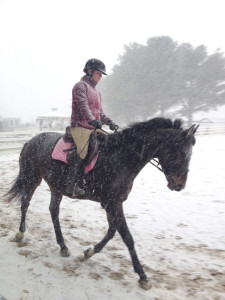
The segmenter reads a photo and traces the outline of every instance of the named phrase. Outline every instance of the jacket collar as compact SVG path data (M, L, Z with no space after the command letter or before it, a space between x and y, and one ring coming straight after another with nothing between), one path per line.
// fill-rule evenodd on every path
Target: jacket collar
M94 82L91 76L87 76L87 74L82 80L84 81L93 87L94 87L98 84Z

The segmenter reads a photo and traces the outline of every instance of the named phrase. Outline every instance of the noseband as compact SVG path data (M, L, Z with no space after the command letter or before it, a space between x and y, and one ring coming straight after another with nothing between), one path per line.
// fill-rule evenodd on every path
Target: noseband
M150 163L160 171L164 173L166 175L162 167L157 159L154 158L148 162ZM137 156L141 156L141 155L132 149L131 150L137 154L139 155ZM108 136L109 134L109 133L102 129L100 130L104 131ZM118 131L119 127L120 126L118 126L115 131L116 132ZM96 130L95 128L94 132ZM143 153L143 148L142 151Z

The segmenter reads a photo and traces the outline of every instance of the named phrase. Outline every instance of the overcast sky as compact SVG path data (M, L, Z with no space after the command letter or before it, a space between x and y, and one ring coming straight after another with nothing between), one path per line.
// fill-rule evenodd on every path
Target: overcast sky
M108 73L117 62L118 56L123 53L124 45L134 42L145 44L150 37L167 35L179 43L187 42L196 47L204 43L210 53L219 48L225 53L225 37L224 33L225 25L225 0L219 0L94 0L0 0L0 117L21 117L23 122L32 121L39 115L47 112L53 107L57 107L63 113L70 113L72 87L82 76L82 70L87 59L95 57L105 61Z

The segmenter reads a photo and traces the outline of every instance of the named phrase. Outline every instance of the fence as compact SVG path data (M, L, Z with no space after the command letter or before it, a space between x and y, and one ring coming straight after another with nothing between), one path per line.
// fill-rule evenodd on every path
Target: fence
M23 144L26 142L34 136L40 133L40 131L36 130L31 130L28 132L0 132L0 154L16 152L19 152L22 148ZM200 125L197 132L198 135L223 134L225 134L225 122L194 122L195 124Z
M23 145L33 137L40 133L39 129L35 128L31 128L29 129L21 129L9 132L0 132L0 154L7 154L19 152L22 149ZM63 131L56 131L63 134L65 132Z
M193 122L198 125L199 125L199 127L197 133L201 135L202 134L225 134L225 122Z

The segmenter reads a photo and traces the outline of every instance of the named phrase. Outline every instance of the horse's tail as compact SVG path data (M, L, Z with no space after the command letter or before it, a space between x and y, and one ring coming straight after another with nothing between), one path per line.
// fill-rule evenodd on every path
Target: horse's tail
M8 201L12 201L14 199L19 201L17 202L21 202L23 197L26 195L26 190L25 190L21 176L21 174L19 174L16 179L13 183L13 184L9 191L5 194L7 202Z
M31 199L34 192L42 180L40 156L40 152L48 150L44 150L43 145L46 145L46 141L52 136L46 133L41 133L30 140L26 143L24 145L19 158L19 173L17 177L12 186L6 195L6 199L9 201L16 199L20 202L25 206Z
M25 187L23 181L21 169L21 165L20 168L19 173L17 177L12 184L11 188L10 189L5 195L7 201L11 201L14 199L19 201L17 202L21 202L22 198L26 195L26 192ZM25 143L21 151L20 155L20 159L21 161L22 154L27 144L28 143Z

